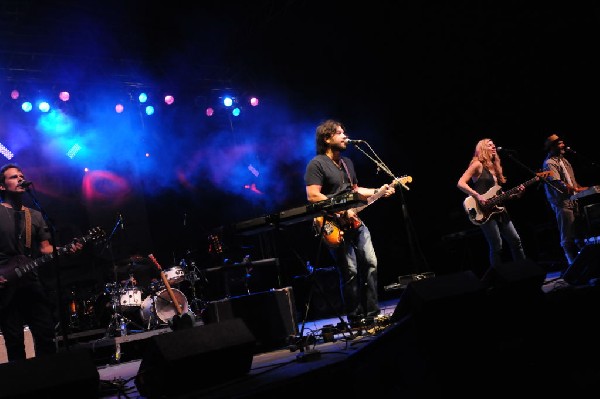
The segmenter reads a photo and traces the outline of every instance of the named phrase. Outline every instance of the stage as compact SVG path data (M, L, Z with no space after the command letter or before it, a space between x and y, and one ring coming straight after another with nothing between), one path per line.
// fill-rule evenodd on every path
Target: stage
M292 333L282 343L281 334L289 318L284 314L266 310L269 317L254 325L235 314L220 313L221 320L174 331L168 327L114 338L104 337L74 345L51 358L29 359L25 364L0 364L0 371L9 383L3 389L1 397L22 397L26 389L35 391L32 396L50 393L63 397L132 398L260 398L284 395L351 396L381 394L404 398L507 395L517 392L539 396L562 394L572 396L595 394L600 371L597 361L600 350L596 343L599 330L595 318L600 300L600 287L593 284L571 285L554 273L545 273L531 261L504 265L482 279L469 272L459 272L412 282L394 298L381 302L382 314L371 324L351 329L337 316L312 320L295 319ZM261 302L286 304L286 291L258 296ZM254 309L255 303L245 298L232 302L232 308ZM276 320L281 330L263 325L267 320Z

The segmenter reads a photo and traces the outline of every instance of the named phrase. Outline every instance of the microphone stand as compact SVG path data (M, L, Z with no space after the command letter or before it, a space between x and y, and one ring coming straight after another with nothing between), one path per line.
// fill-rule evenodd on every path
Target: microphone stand
M376 164L378 171L382 170L400 184L403 190L399 191L401 202L402 216L403 216L406 233L409 244L410 255L412 263L416 267L415 273L421 273L420 268L420 264L425 264L425 261L417 262L417 252L416 248L413 228L408 211L403 191L404 190L410 190L407 186L399 180L385 164L366 141L360 141L366 144L373 156L369 154L355 142L351 142L355 145L355 147Z
M60 259L58 248L58 243L56 239L56 228L48 214L42 206L37 198L30 188L27 186L26 191L31 198L35 206L41 213L49 229L53 250L53 256L52 261L55 267L56 289L57 292L56 297L57 305L59 309L59 324L65 348L68 352L70 345L68 341L68 333L66 329L67 322L66 307L63 302L62 297L62 289Z
M598 163L594 161L574 150L569 147L566 147L569 149L565 150L569 153L573 154L584 162L590 167L595 168L600 168L600 164L599 166Z
M541 176L533 170L527 166L519 160L515 158L511 152L505 150L503 156L505 155L510 159L529 172L533 175L537 175L544 183L545 184L561 194L564 194L563 190L560 188L551 183L551 180L543 175Z

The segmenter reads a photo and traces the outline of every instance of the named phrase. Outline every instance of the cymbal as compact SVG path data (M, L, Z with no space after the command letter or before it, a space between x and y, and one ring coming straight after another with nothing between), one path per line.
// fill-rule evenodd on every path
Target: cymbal
M116 267L116 276L118 281L123 281L128 280L132 276L134 277L137 286L145 287L149 285L153 279L161 276L158 270L149 258L138 255L133 255L115 263Z
M115 262L116 267L117 271L125 273L134 272L140 270L145 270L153 266L151 262L148 258L138 255L134 255Z

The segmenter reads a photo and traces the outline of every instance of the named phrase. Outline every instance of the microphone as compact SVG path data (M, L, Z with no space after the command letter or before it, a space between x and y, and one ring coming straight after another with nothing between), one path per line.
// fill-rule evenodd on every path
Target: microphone
M348 139L347 138L346 143L355 144L365 143L367 141L363 140L360 140Z
M570 147L565 147L565 150L571 153L576 154L578 153Z
M33 182L25 180L22 180L22 181L18 183L17 187L27 188L33 184Z
M497 151L504 152L509 153L507 154L513 153L517 153L517 151L512 149L510 149L503 147L499 146L501 147L496 147Z
M124 219L121 213L119 212L118 216L119 220L119 223L121 227L121 231L122 230L126 229L124 227Z

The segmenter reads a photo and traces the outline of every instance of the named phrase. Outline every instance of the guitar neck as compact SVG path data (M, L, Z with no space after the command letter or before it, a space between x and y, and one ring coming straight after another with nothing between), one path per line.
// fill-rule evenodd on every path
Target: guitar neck
M358 207L352 209L357 213L361 211L365 208L373 203L385 195L386 191L385 190L381 190L367 198L367 203ZM408 176L406 176L399 178L395 179L390 185L394 186L403 185L412 181L412 177Z
M178 314L178 315L182 316L183 312L179 303L171 287L167 277L165 273L153 254L149 254L148 257L153 262L160 272L161 279L164 284L166 288L170 298Z
M519 186L516 186L496 196L490 200L489 201L489 205L491 205L499 203L505 200L509 197L519 192ZM538 176L526 181L521 184L526 187L538 180Z

